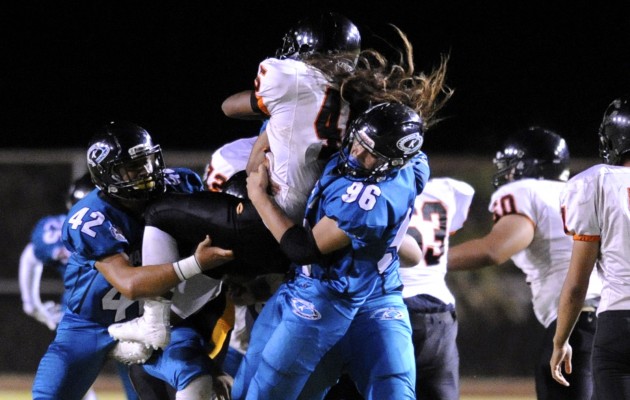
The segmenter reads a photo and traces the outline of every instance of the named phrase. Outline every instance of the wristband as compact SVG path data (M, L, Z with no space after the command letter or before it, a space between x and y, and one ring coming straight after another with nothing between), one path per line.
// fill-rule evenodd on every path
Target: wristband
M180 281L183 281L203 272L201 268L194 255L173 263L173 267Z

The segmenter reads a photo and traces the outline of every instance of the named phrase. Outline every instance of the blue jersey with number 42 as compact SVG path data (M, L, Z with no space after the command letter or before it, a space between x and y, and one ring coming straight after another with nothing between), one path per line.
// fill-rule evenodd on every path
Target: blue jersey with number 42
M107 326L112 323L137 317L139 313L138 301L131 301L120 294L95 267L96 261L104 257L124 252L128 255L132 264L136 266L141 265L141 252L144 223L140 217L131 215L100 194L100 189L95 189L71 208L62 229L63 241L71 253L64 280L69 311L91 321ZM192 170L185 168L165 169L166 191L188 193L202 190L202 179Z

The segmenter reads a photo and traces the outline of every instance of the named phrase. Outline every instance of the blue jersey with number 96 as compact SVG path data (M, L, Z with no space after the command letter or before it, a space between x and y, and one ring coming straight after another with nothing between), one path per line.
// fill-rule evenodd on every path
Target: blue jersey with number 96
M429 177L429 169L425 154L421 153L397 173L380 182L358 181L336 172L339 154L332 157L310 196L306 213L306 225L313 226L324 216L336 220L338 226L351 240L351 246L326 255L320 263L310 265L310 275L323 281L334 291L356 303L360 304L376 289L388 292L402 285L398 272L399 263L397 249L406 231L416 196L422 191Z

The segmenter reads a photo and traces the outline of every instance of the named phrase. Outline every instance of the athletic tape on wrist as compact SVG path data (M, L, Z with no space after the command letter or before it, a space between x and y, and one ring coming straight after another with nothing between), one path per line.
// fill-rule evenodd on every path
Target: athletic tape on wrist
M194 255L176 262L172 264L175 271L181 282L203 272L201 268Z

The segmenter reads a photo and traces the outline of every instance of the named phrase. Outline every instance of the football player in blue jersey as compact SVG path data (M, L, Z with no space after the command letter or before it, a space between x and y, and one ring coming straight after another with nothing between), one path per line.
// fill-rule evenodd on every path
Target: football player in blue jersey
M59 324L55 338L40 362L33 386L33 399L80 399L90 387L117 344L108 334L107 327L114 322L136 318L140 309L137 299L164 294L181 282L232 259L232 252L212 246L208 236L197 247L193 256L177 262L139 268L143 227L143 211L149 202L167 191L187 193L202 189L201 178L191 170L182 168L170 170L164 167L161 150L145 129L129 122L112 122L99 129L90 142L87 154L88 169L96 188L71 208L62 228L63 243L71 253L64 280L67 297L67 308ZM188 369L180 367L172 377L172 384L184 398L196 398L197 394L206 390L206 376L211 375L206 352L182 354L181 362L188 365ZM180 329L175 343L198 340L199 335L192 330ZM145 348L139 343L134 350L140 352ZM149 318L161 318L159 314Z
M55 330L63 314L63 309L67 302L65 298L66 292L63 292L60 303L50 300L42 302L40 294L40 285L42 274L44 270L54 269L62 280L70 254L63 244L61 230L66 214L58 214L44 217L38 221L31 235L31 242L26 246L21 255L19 269L19 281L23 307L24 312L41 322L51 330ZM68 210L95 188L90 176L88 172L74 181L69 187L66 204ZM138 398L129 378L128 367L122 363L116 364L128 400L134 400ZM92 388L86 394L83 399L96 399L96 394Z
M37 222L31 234L31 240L24 249L20 257L19 272L19 280L23 311L45 325L51 330L55 330L63 313L62 306L66 303L62 294L59 304L51 300L42 303L40 295L40 282L44 268L55 270L62 279L67 263L70 254L63 244L61 234L61 228L67 214L44 216ZM72 183L68 193L67 205L68 209L95 187L87 173Z
M397 249L405 233L416 195L421 192L430 174L426 158L420 151L422 140L422 120L413 109L398 103L381 103L369 109L351 123L341 151L330 159L310 196L303 226L295 225L268 194L269 179L266 164L262 165L248 176L248 195L261 217L293 264L294 276L281 286L266 304L254 326L248 351L236 376L232 394L234 399L297 399L311 373L324 355L344 336L359 309L375 291L388 292L402 286L396 270L398 263ZM407 330L408 352L396 359L413 367L413 356L409 321L399 292L403 330ZM408 391L413 399L413 381Z

